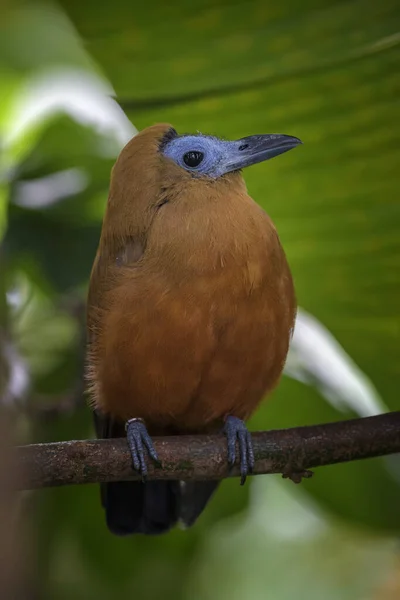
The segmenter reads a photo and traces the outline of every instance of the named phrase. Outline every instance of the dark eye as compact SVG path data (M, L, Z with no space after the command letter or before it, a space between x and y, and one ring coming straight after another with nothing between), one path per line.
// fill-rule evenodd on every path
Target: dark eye
M191 151L184 154L183 159L184 163L189 167L193 168L198 166L202 161L204 157L204 153L197 151Z

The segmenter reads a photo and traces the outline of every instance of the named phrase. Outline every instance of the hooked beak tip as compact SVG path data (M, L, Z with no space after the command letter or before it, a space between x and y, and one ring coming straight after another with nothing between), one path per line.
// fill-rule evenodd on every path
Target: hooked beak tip
M293 145L291 146L295 147L299 145L303 145L303 141L300 139L296 137L292 136L285 136L287 139L288 144Z

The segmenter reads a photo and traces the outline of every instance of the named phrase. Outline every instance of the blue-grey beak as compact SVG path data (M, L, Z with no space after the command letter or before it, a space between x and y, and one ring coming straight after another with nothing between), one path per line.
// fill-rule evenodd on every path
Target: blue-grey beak
M226 142L228 146L225 153L223 164L219 165L219 169L225 173L241 169L270 159L288 151L303 143L300 139L288 135L280 134L267 134L263 135L255 135L243 138L234 142Z

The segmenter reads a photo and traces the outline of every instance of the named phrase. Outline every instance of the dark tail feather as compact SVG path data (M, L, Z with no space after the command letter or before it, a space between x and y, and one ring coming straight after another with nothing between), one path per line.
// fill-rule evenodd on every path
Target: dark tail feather
M182 482L181 491L179 511L179 520L187 527L192 526L203 511L213 494L216 490L220 482L218 481L202 481L198 482Z
M177 510L179 491L179 482L171 481L157 481L144 483L127 481L104 484L102 486L102 499L105 510L107 526L113 534L121 536L137 533L156 535L166 532L175 525L178 517Z
M187 482L154 480L145 483L128 481L102 484L102 499L106 514L106 520L108 528L113 534L121 536L139 533L150 535L155 535L165 533L175 526L179 519L187 528L193 525L202 512L219 484L219 481Z

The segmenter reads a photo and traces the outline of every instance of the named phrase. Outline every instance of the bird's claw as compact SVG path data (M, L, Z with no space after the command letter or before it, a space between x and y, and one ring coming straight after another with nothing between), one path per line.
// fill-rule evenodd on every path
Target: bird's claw
M145 448L152 459L158 464L160 463L151 438L147 431L145 424L140 418L134 418L127 421L125 428L126 428L127 441L131 454L134 469L141 474L143 482L145 482L147 477L147 466L145 458Z
M228 452L228 462L231 467L236 463L236 441L238 441L240 461L241 485L244 485L247 475L252 473L254 466L254 454L251 434L242 420L233 416L228 416L225 421L224 427L223 431L227 438Z

